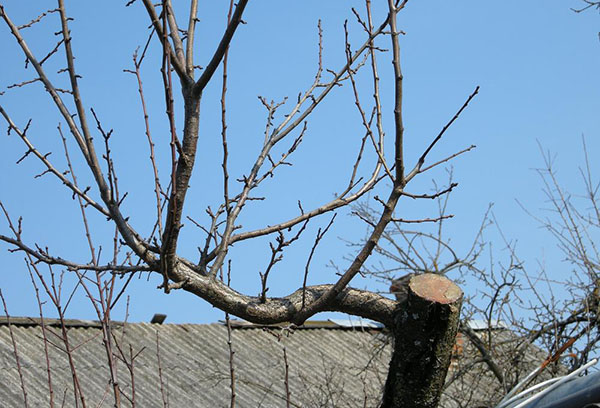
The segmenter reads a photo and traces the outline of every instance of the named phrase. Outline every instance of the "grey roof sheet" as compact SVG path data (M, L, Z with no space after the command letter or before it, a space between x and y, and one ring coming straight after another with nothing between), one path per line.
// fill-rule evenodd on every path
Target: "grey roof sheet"
M379 327L338 325L333 322L310 322L306 327L290 331L280 327L259 327L235 320L232 331L232 342L234 350L237 407L280 407L286 404L284 348L288 362L288 382L293 407L336 407L377 406L386 377L390 353L389 337ZM113 324L111 338L118 382L123 394L121 400L123 407L130 407L133 394L138 407L164 407L163 396L170 407L229 407L231 395L227 326L220 324L128 324ZM42 328L38 319L13 319L10 328L0 320L0 407L23 407L23 397L11 339L11 329L16 344L30 407L49 406L48 374ZM106 350L103 346L102 326L97 322L65 321L65 328L74 366L88 407L113 407ZM75 406L71 371L65 345L61 338L61 326L52 321L46 321L46 331L53 395L56 406ZM498 398L499 387L484 365L479 363L469 374L446 389L441 407L475 406ZM450 369L458 372L480 357L468 345L465 338L458 358L453 361ZM510 350L510 331L494 330L494 337L505 346L497 348L496 352L501 362L503 349ZM531 368L543 360L545 354L539 351L525 356ZM510 370L510 360L505 358L507 374ZM133 370L133 381L127 363Z
M289 386L293 406L362 406L365 400L369 406L376 405L386 366L379 363L380 374L364 368L374 364L369 353L360 350L371 350L382 345L371 332L359 330L337 330L318 328L287 333L281 329L246 328L232 331L236 374L236 399L240 407L252 406L273 407L285 406L285 367L282 353L285 346L289 367ZM170 407L224 407L230 404L229 371L229 355L227 341L227 328L223 325L166 324L162 325L139 323L115 327L113 332L114 350L118 360L117 369L118 380L123 393L131 398L133 389L130 373L120 354L119 348L128 359L137 354L133 366L136 404L141 407L163 407L159 371L159 355L163 391ZM67 329L77 374L88 406L111 407L113 402L109 385L110 373L107 367L107 353L102 344L102 331L99 327L70 325ZM12 330L16 343L30 406L48 406L49 392L45 354L41 326L12 325ZM67 406L74 406L73 382L64 343L60 339L60 328L46 327L54 401L60 406L64 397ZM10 334L7 326L0 326L0 405L10 407L23 406L23 397ZM123 406L131 406L123 396Z

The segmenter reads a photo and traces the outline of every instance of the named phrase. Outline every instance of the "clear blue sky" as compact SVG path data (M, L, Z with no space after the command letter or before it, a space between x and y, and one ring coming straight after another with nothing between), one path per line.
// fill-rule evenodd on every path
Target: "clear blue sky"
M554 153L561 182L575 193L584 192L577 176L582 157L581 136L585 135L596 176L600 177L600 166L594 159L600 149L600 76L600 17L595 10L576 15L569 8L581 5L577 0L469 2L410 1L400 16L405 93L406 158L412 163L478 84L481 92L431 155L435 160L475 143L478 149L453 161L454 179L461 184L452 197L450 212L456 216L448 223L453 243L459 248L469 245L489 203L494 203L495 214L508 238L517 239L520 256L534 269L539 258L555 273L568 270L557 253L555 243L515 202L516 198L534 212L545 206L540 180L533 169L544 165L537 144ZM265 111L256 96L278 101L288 95L292 100L313 81L317 58L317 21L321 18L324 31L324 65L336 71L344 59L343 22L350 19L352 45L356 48L363 37L347 4L364 9L360 1L278 1L252 0L230 51L228 109L232 180L247 171L263 139ZM123 209L140 232L149 233L155 212L147 146L135 78L122 70L132 68L131 56L136 47L143 46L149 22L141 3L125 9L124 2L68 2L77 65L86 108L93 107L107 129L114 128L113 147L121 190L130 192ZM269 199L251 203L241 221L245 229L276 223L295 213L298 198L306 209L325 202L344 187L362 131L348 86L343 86L322 105L309 123L306 139L293 157L294 166L284 168L259 191ZM25 241L49 247L54 254L83 262L89 261L79 210L68 191L49 176L33 179L43 168L33 157L15 165L26 149L15 134L0 138L0 198L14 219L22 215ZM0 67L0 102L22 128L30 117L34 119L28 135L61 169L65 167L56 126L61 120L39 83L7 91L7 85L33 78L32 70L23 71L24 57L5 25L0 23L1 62ZM219 107L219 78L205 92L202 104L201 145L186 207L188 216L206 223L205 206L216 206L221 195ZM224 315L197 297L178 291L166 296L156 288L161 279L143 276L130 287L130 320L146 321L155 313L167 313L169 322L212 322ZM348 265L345 258L352 252L344 240L355 241L365 236L366 226L343 210L312 262L310 283L331 282L334 270L326 264ZM0 242L0 284L12 315L38 315L37 306L22 254L8 252L9 246ZM264 271L270 254L267 241L239 243L231 252L234 288L252 295L259 293L258 271ZM273 272L269 295L285 295L301 286L305 260L318 227L324 227L329 217L311 222L305 239L292 248ZM160 57L155 46L142 68L154 139L159 153L166 155L168 144L159 69ZM205 65L222 33L226 12L224 2L202 2L196 45L197 64ZM52 15L41 25L23 31L36 55L43 56L54 46L57 16ZM387 133L391 136L391 65L384 55L379 55ZM180 253L195 260L204 235L188 222L180 244ZM39 14L31 2L2 1L9 16L20 25ZM96 244L109 248L113 231L103 218L90 215ZM400 202L399 217L435 217L434 206ZM423 175L408 190L416 194L430 191L432 178L445 183L444 168ZM70 318L95 318L88 301L79 295L67 311ZM61 53L47 63L52 74L65 65ZM354 286L383 289L377 282L355 281ZM160 162L162 177L167 176L168 156ZM384 18L383 7L376 5L376 22ZM79 170L80 183L89 182L89 173ZM54 75L58 84L66 85L66 75ZM0 231L8 236L8 226L1 220ZM365 101L371 97L367 87L362 88ZM123 307L112 317L123 319ZM390 48L384 40L378 40L381 48ZM478 288L464 287L471 294Z

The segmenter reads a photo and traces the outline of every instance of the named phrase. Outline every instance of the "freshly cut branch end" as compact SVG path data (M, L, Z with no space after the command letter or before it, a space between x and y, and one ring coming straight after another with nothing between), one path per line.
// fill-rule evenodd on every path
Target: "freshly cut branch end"
M409 284L410 292L422 299L433 303L446 304L452 304L462 299L463 294L460 288L454 283L444 276L430 273L416 275L411 279Z
M458 328L460 312L463 296L462 290L447 278L441 275L427 273L410 278L406 299L399 302L392 330L395 343L383 399L382 407L408 407L431 408L437 407L449 364Z

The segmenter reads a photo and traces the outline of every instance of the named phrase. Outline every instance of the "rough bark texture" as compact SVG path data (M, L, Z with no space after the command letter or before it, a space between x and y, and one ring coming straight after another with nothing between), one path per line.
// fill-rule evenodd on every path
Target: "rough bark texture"
M293 321L302 309L304 304L309 304L322 296L330 290L333 285L307 286L304 291L302 287L288 296L280 298L268 298L266 302L262 302L259 297L247 296L236 291L217 279L200 274L192 269L180 259L170 278L174 281L184 290L192 293L202 298L214 306L236 316L255 323L270 324ZM326 311L338 311L378 321L388 326L392 325L398 302L373 292L346 287L329 303L321 310Z
M451 354L458 328L460 310L463 294L459 287L442 275L424 274L411 277L405 301L399 303L392 330L395 342L383 399L382 407L423 408L432 408L438 405L441 392L450 361Z

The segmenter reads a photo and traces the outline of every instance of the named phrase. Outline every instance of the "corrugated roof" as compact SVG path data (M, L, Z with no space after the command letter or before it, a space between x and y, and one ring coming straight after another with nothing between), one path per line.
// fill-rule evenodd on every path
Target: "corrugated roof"
M285 405L283 347L287 353L291 399L294 406L362 406L365 400L372 406L377 404L376 398L385 379L385 364L379 364L376 370L364 370L369 366L372 352L383 343L367 331L318 328L287 333L284 329L248 328L232 331L236 370L238 407L277 407ZM229 355L227 343L227 328L221 324L198 325L192 324L158 324L137 323L114 328L114 339L126 356L138 354L134 361L135 396L139 407L163 407L158 367L157 337L165 392L171 407L229 407ZM109 375L100 326L68 321L68 335L81 387L90 406L111 407L113 402L109 387ZM30 406L48 406L49 391L41 327L29 321L13 319L12 330L15 338ZM0 333L0 406L14 407L23 406L23 398L8 325L1 325ZM47 321L47 335L51 343L49 350L54 397L59 407L65 395L67 406L74 406L72 380L64 345L56 334L60 335L60 328L48 325L56 321ZM121 360L118 364L119 383L125 395L132 396L131 377L126 365ZM381 357L385 360L388 355L385 349ZM123 406L130 406L123 397Z
M494 329L492 330L501 329L507 329L510 327L506 323L500 320L496 319L491 319L490 321L481 319L469 319L466 323L471 329L476 330L483 330Z
M282 323L269 325L252 323L241 319L234 319L230 320L231 327L236 328L281 328L292 327L295 329L312 329L316 328L337 329L357 329L364 330L369 329L380 330L384 330L384 325L380 323L362 319L360 318L348 318L346 319L311 320L309 320L304 322L304 324L300 326L296 326L289 323ZM224 324L224 321L219 321Z
M308 322L303 327L290 330L282 326L258 327L242 321L232 321L232 340L235 353L236 397L239 407L275 407L286 406L284 347L286 351L289 368L288 375L292 406L303 407L335 407L378 406L386 376L390 353L389 336L380 328L361 323L349 326L340 322ZM131 375L124 361L131 361L132 354L136 402L138 407L164 407L159 370L159 355L163 391L170 407L228 407L230 403L230 380L227 327L222 324L184 324L114 323L113 327L118 381L124 396L120 399L124 408L132 405L126 400L133 395ZM68 320L65 324L76 370L88 407L113 407L107 365L107 354L102 342L102 328L98 322ZM11 326L19 356L30 406L48 406L49 391L42 329L38 320L11 318ZM60 338L60 324L52 320L45 320L55 405L74 406L73 382L64 344ZM9 327L4 318L0 321L0 406L15 407L24 405ZM494 380L480 363L481 370L466 381L456 382L445 391L442 407L458 406L454 401L470 395L473 402L494 399ZM460 349L460 360L453 363L452 370L459 370L479 356L465 344Z

